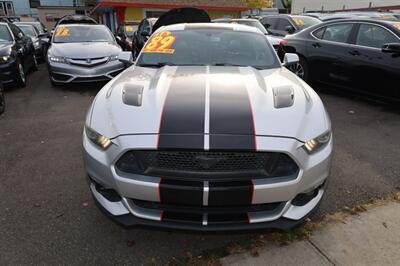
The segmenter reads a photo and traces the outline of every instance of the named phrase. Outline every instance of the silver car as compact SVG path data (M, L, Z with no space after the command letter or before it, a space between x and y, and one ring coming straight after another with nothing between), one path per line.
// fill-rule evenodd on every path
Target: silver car
M313 89L285 67L298 61L298 55L286 53L283 66L272 47L258 29L236 24L195 23L165 26L157 30L145 45L134 65L106 85L98 94L88 111L83 136L84 158L91 193L102 210L123 225L134 225L138 224L181 229L204 230L230 230L268 228L288 229L302 222L319 205L325 190L330 168L332 149L331 123L323 103Z
M60 25L55 29L47 55L48 68L51 82L55 85L66 83L85 82L106 81L111 79L121 72L124 68L124 64L118 60L118 56L122 49L117 43L113 35L105 25L84 25L72 24L70 25Z

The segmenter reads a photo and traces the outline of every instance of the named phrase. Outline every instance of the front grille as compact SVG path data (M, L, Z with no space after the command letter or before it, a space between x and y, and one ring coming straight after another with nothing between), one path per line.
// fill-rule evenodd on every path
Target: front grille
M264 152L234 152L200 151L158 151L146 150L144 151L134 150L126 153L120 158L116 164L117 170L128 173L155 176L166 178L170 177L175 178L180 178L209 179L211 180L228 178L233 179L239 178L252 179L257 178L297 176L299 169L295 162L287 155L282 153Z
M68 61L70 64L84 67L93 67L101 65L107 63L109 59L109 57L98 57L96 58L72 58L68 59Z

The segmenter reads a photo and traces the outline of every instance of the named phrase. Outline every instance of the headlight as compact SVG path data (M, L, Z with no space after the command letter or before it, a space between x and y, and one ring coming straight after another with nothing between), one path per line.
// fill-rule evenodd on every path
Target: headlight
M110 139L98 133L89 127L87 126L84 127L84 128L86 136L96 145L100 147L101 149L106 150L112 143Z
M50 61L60 63L67 63L65 58L64 57L60 57L52 56L49 55L48 57Z
M308 141L303 145L304 150L309 154L315 153L315 152L319 150L326 145L329 141L331 137L331 132L329 129L328 131L315 138Z
M0 57L0 63L6 63L10 61L11 59L11 57L9 56L4 56Z
M35 41L33 44L35 49L39 48L40 44L39 45L39 41Z
M118 55L114 55L109 57L109 61L113 61L118 60L119 56Z

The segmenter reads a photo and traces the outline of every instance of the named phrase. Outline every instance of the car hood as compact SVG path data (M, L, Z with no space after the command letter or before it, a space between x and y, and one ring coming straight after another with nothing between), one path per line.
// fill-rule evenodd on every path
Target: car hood
M248 135L286 137L304 141L314 138L330 129L330 120L318 95L303 81L285 68L281 68L266 70L258 70L252 67L200 66L187 66L183 67L167 66L160 68L146 68L133 66L122 73L102 89L96 97L88 114L87 124L98 132L110 138L114 138L120 135L139 134L169 134L182 135L193 134Z
M52 43L49 53L54 56L60 56L70 58L91 58L104 57L114 55L118 55L122 48L113 43L101 42L85 42L83 43Z

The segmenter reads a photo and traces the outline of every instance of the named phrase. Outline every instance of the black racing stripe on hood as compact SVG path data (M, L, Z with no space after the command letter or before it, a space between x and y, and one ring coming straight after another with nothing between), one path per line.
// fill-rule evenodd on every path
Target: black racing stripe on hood
M204 149L204 125L205 101L206 67L178 67L170 87L165 101L160 125L158 147L160 149Z
M238 67L210 67L210 74L215 74L210 81L210 150L223 150L227 149L248 150L256 150L255 136L252 109L249 97L245 83L241 80L235 84L229 83L225 86L219 79L218 74L226 74L241 75Z

